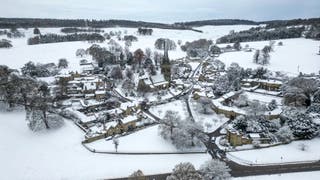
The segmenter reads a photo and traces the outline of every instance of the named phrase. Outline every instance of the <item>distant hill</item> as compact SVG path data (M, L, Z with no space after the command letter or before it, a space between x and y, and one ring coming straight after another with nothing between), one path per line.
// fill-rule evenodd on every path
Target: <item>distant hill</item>
M276 28L288 26L303 25L320 25L320 18L300 19L286 20L282 20L264 21L258 22L249 20L233 19L223 19L205 20L199 21L179 22L172 24L149 22L140 21L122 20L97 20L75 19L51 19L29 18L0 18L0 28L22 28L45 27L92 27L97 28L120 27L127 27L136 28L141 27L156 28L167 29L190 30L200 32L202 31L193 28L208 25L252 25L267 24L266 28Z
M185 22L176 23L174 24L184 26L197 27L209 25L257 25L260 23L253 21L248 20L232 19L216 19L214 20L209 20L195 21Z
M276 28L288 26L308 25L314 25L318 26L320 23L320 18L310 18L308 19L299 19L285 20L281 20L263 21L258 23L262 24L266 24L267 25L266 28L268 29L272 28Z
M74 19L51 19L29 18L0 18L0 28L21 28L44 27L93 27L97 28L120 27L131 27L135 28L142 27L156 28L169 29L182 29L182 30L186 29L191 30L191 28L186 26L173 24L157 23L140 21L120 20L96 20Z

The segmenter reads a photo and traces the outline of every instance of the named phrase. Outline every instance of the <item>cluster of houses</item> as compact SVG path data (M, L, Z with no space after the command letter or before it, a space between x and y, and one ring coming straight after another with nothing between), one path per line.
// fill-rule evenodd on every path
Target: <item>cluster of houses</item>
M255 91L256 90L263 89L265 93L263 94L270 94L280 96L279 92L282 84L282 82L277 80L273 80L251 79L243 79L242 82L242 86L244 90L239 91L235 92L231 92L213 101L213 108L216 113L223 114L230 118L234 118L240 115L245 115L246 112L241 109L226 106L226 104L236 98L238 98L241 93L245 90ZM247 133L245 134L240 132L229 126L226 129L227 133L226 135L226 139L231 146L240 146L248 144L252 144L255 142L259 142L259 144L268 144L272 142L272 138L264 134L256 133ZM265 114L268 120L278 119L280 116L281 110L277 109L274 110Z
M240 82L242 83L242 87L247 88L253 88L257 89L258 88L263 89L269 91L277 91L279 92L282 85L282 82L278 80L268 79L244 79Z
M56 88L57 89L56 93L62 94L66 98L65 103L69 102L72 106L72 112L76 114L76 117L79 117L76 123L86 134L83 143L89 143L101 139L111 137L116 135L130 132L139 128L154 124L154 121L142 112L139 102L123 101L115 98L112 90L113 84L113 80L101 74L94 74L95 66L91 63L81 63L82 72L80 73L59 74L55 78L57 83ZM154 76L144 80L154 89L165 89L169 87L169 83L159 76Z
M169 82L164 78L163 74L156 74L158 75L151 76L145 75L140 77L139 80L138 84L143 86L147 87L147 89L151 92L162 90L168 89L169 87Z
M142 128L149 125L153 125L154 121L144 114L140 109L140 104L136 102L123 102L125 103L120 103L115 106L114 104L109 106L112 109L107 109L101 110L93 114L94 118L83 118L76 123L86 132L84 143L89 143L97 140L106 138L125 133L128 133L137 129ZM84 112L89 110L88 106L82 113L90 117L90 113ZM97 118L98 114L103 114L102 118ZM104 104L103 107L107 106L107 104ZM89 108L97 108L96 106L92 107Z
M215 81L217 77L221 75L222 70L219 70L219 66L218 68L215 64L211 63L209 62L211 61L207 61L205 62L204 62L202 66L201 73L198 80L201 82L206 82L211 83Z
M70 98L83 98L87 100L92 99L99 101L103 100L106 96L107 90L109 90L111 85L112 85L112 81L110 80L106 80L105 76L101 75L88 75L75 73L71 73L71 74L62 75L58 75L55 77L57 82L64 82L64 88L61 88L58 90L63 92L58 92Z
M272 138L261 133L250 133L244 134L236 130L231 127L228 127L227 130L226 139L230 145L234 147L239 146L251 144L254 144L255 142L258 144L267 144L271 143L272 139Z

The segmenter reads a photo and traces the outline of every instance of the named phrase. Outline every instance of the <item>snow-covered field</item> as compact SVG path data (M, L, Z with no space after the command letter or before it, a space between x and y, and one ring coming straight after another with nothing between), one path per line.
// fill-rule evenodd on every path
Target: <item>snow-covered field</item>
M270 103L273 99L276 100L277 104L280 105L282 104L282 98L280 97L264 94L262 94L251 92L244 92L245 96L246 94L247 96L250 101L255 100L257 100L263 103Z
M285 39L279 40L276 42L282 41L284 46L279 46L275 45L275 51L270 53L271 57L270 61L270 65L264 66L268 69L274 71L281 71L287 73L290 75L298 75L298 66L299 68L299 72L308 73L317 73L320 69L319 55L317 55L319 48L319 41L301 38L297 38L295 39ZM251 52L242 52L244 51L225 53L220 55L219 59L224 62L228 66L233 62L237 62L241 66L247 68L256 68L260 66L254 63L253 62L253 56L255 52L254 50ZM240 43L244 47L247 43L251 48L262 49L265 45L269 45L269 41L261 41L257 42ZM224 45L218 45L223 47Z
M57 62L59 58L65 58L70 62L71 70L80 70L79 63L80 58L76 58L75 53L78 48L87 48L91 46L91 44L86 42L68 42L60 43L44 44L29 46L27 44L27 38L33 36L32 29L25 30L26 38L12 39L13 48L7 49L0 49L1 60L0 64L5 64L13 68L21 68L26 62L31 61L46 63L53 62ZM294 75L298 74L298 66L300 71L305 73L318 72L320 68L319 57L317 54L318 50L319 42L313 40L301 38L289 39L278 40L283 42L284 46L275 46L275 52L271 53L271 64L265 67L274 71L282 71ZM154 49L154 44L157 38L169 38L175 41L182 40L183 43L203 38L215 40L220 37L229 33L230 30L238 31L248 29L254 26L240 25L234 26L205 26L197 28L198 29L203 30L204 33L199 33L192 31L154 29L154 32L152 36L140 36L136 34L137 28L104 28L105 32L114 31L120 31L135 35L138 37L138 42L133 42L130 48L133 51L139 48L143 49L148 48ZM255 68L260 66L252 62L254 52L245 52L242 51L238 52L224 53L218 58L229 65L233 62L237 62L242 66L248 68ZM248 44L253 48L261 49L270 43L267 41L255 42L241 43L243 47ZM170 51L169 55L171 59L175 59L184 57L187 54L178 47L176 51ZM43 34L48 33L60 33L60 28L40 28L40 30ZM107 46L107 41L99 45ZM124 41L120 41L120 45L124 45ZM5 38L5 36L0 36L0 38ZM221 46L226 46L222 44Z
M254 176L243 177L237 178L232 178L235 180L299 180L303 179L312 180L319 180L320 178L320 171L315 171L311 172L307 172L291 173L280 174L272 175Z
M173 101L169 103L164 104L156 106L152 106L149 111L160 118L163 118L165 115L168 110L169 112L169 110L178 112L182 120L186 119L189 115L187 111L186 103L180 100L176 100L178 101Z
M0 114L0 135L2 138L0 149L0 159L1 179L65 179L99 179L124 176L129 176L134 170L141 169L146 174L163 173L170 172L175 165L181 162L192 162L198 168L202 163L210 158L208 155L179 155L141 156L109 155L95 154L86 150L80 143L83 137L83 133L72 122L66 121L65 125L60 129L47 132L34 133L27 128L25 121L25 113L21 112L1 113ZM125 147L125 143L120 140L119 148Z
M232 160L238 161L240 163L262 164L263 163L282 163L300 161L309 161L320 160L320 156L319 152L320 146L320 137L311 140L295 141L291 143L286 145L282 145L270 148L261 149L244 151L230 152ZM304 144L306 148L303 152L301 149L301 144Z
M137 132L128 136L120 137L119 140L118 152L179 152L170 142L163 139L158 133L158 125L157 125ZM94 149L98 151L109 151L114 152L115 148L112 140L108 141L101 140L88 144L89 147Z
M66 58L70 62L71 70L80 70L79 61L84 58L77 58L75 55L76 50L80 48L86 49L92 45L86 42L71 42L55 43L35 45L31 46L27 45L27 39L33 36L33 29L26 30L20 29L25 32L26 38L10 39L14 48L6 49L0 49L0 53L1 57L0 64L4 64L12 68L20 69L26 62L31 61L45 63L49 63L53 62L57 63L59 58ZM126 30L128 35L131 34L138 36L138 42L133 42L130 48L133 51L139 48L144 49L148 48L154 49L154 43L159 38L169 38L175 41L182 40L182 42L191 41L203 38L216 39L221 36L228 34L231 29L237 31L249 29L254 26L240 25L236 26L205 26L197 28L203 31L205 33L199 33L191 31L156 29L155 28L152 36L141 36L137 35L137 28L105 28L104 32L117 31L122 31L123 34ZM170 59L174 59L184 57L186 54L178 47L177 50L169 52ZM41 34L52 33L62 34L59 28L40 28ZM108 40L103 43L100 43L101 46L107 46ZM124 41L120 41L119 44L124 45ZM0 38L6 38L6 36L0 36ZM88 57L90 61L90 57Z

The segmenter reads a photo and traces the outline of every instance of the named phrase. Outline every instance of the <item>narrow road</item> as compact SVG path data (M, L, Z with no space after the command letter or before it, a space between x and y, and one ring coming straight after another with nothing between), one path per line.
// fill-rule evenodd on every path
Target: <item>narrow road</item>
M219 159L226 162L226 164L230 167L231 171L231 175L234 177L239 177L257 175L265 175L285 173L295 172L316 171L320 171L320 161L309 163L292 164L280 165L256 166L258 165L247 166L236 163L227 159L224 151L220 150L218 146L213 142L211 140L212 137L217 137L221 135L220 130L221 132L222 126L221 126L213 132L208 134L210 138L208 142L204 143L207 147L209 153L213 159ZM172 97L169 101L179 98L185 95L189 96L192 91L194 84L196 84L196 81L194 81L194 77L197 72L200 68L203 63L203 60L196 68L191 75L189 79L192 84L191 88L185 91L179 95ZM165 180L169 173L165 173L163 174L147 175L145 179L156 180ZM147 110L145 112L159 122L160 118L154 115ZM193 117L189 103L187 98L187 108L190 115L193 119ZM128 178L120 178L117 180L126 179ZM230 123L231 119L226 122L226 123Z

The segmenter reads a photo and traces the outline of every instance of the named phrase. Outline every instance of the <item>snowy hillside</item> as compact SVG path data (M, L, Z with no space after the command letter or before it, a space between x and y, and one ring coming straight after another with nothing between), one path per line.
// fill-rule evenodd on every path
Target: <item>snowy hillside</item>
M21 68L26 62L30 61L46 63L53 62L57 62L59 58L65 58L70 62L71 70L80 70L79 63L80 58L76 58L75 53L77 49L82 48L86 49L92 45L86 42L68 42L60 43L44 44L29 46L26 44L28 38L33 36L31 28L27 30L25 30L26 38L11 39L12 41L13 48L7 49L0 49L1 59L1 63L9 66L13 68ZM276 47L274 52L271 53L270 65L266 66L269 69L275 71L282 71L294 75L298 73L298 66L300 71L304 73L318 72L320 68L319 57L316 53L319 47L319 43L313 40L301 38L296 39L287 39L281 40L285 46ZM199 27L198 29L203 31L203 33L198 33L193 31L181 30L176 30L154 29L154 32L152 36L137 36L137 28L104 28L104 32L115 31L127 32L128 35L132 34L138 37L138 41L132 43L130 50L134 51L139 48L143 49L148 48L154 49L154 43L159 38L168 38L176 41L181 40L183 44L187 41L191 41L203 38L215 40L220 37L227 34L232 30L239 31L248 29L254 26L242 25L237 25L235 26L207 26ZM242 67L255 68L259 66L252 62L254 51L245 53L241 52L236 52L224 53L218 58L229 65L233 62L238 62ZM261 41L257 42L244 42L240 44L244 47L247 43L252 48L261 49L266 45L268 45L268 41ZM186 53L184 52L179 47L174 51L169 51L169 55L171 59L178 59L186 56ZM43 34L50 33L55 33L62 34L59 28L40 28L40 30ZM108 46L107 41L99 45L103 46ZM120 45L124 45L124 41L120 41ZM221 48L226 45L220 44Z
M267 69L274 71L281 71L287 73L291 75L297 75L298 71L305 73L317 73L320 69L320 58L317 54L317 50L319 49L319 42L314 40L307 39L301 38L295 39L284 39L276 41L278 42L283 42L284 46L275 46L275 51L270 53L271 57L270 64L265 66ZM227 66L233 62L237 62L241 66L247 68L255 68L260 66L253 63L253 56L255 52L254 50L251 52L233 52L221 54L219 59L226 63ZM244 42L240 44L244 47L247 43L251 48L257 49L261 49L270 42L266 41L260 41L258 42ZM226 46L222 44L218 46Z
M59 58L66 58L70 62L70 66L74 70L79 70L79 60L82 58L76 58L75 53L77 49L82 48L86 49L92 45L92 44L85 42L70 42L46 44L32 45L33 46L27 45L27 39L33 36L33 29L26 30L22 30L26 36L25 38L11 39L12 41L13 48L7 49L0 49L1 58L0 62L12 68L20 68L29 61L39 62L44 63L57 62ZM231 30L239 31L251 28L254 26L240 25L235 26L206 26L198 28L205 33L199 33L192 31L171 30L159 29L154 29L153 36L137 36L137 29L135 28L104 28L104 32L117 31L127 31L128 35L132 34L138 37L138 42L133 42L130 48L133 51L139 48L143 49L148 48L154 49L154 43L159 38L168 38L175 41L182 40L182 43L195 40L202 38L216 39L226 34ZM178 50L169 52L170 59L173 59L185 57L186 54L179 48L176 49ZM52 33L62 34L59 28L39 28L43 34ZM108 46L107 41L99 45L103 46ZM120 41L121 45L124 45L124 41ZM0 38L5 38L5 36L0 36Z
M165 173L171 171L172 167L178 163L187 161L191 162L197 167L209 158L207 154L201 155L162 155L154 156L155 155L144 156L108 155L91 153L81 146L81 141L83 137L81 130L68 120L64 127L56 131L42 132L32 132L26 126L24 112L13 112L11 113L0 113L0 131L1 137L5 137L2 141L0 148L0 159L1 179L94 179L100 179L123 176L127 176L137 169L142 169L146 174ZM125 141L120 141L119 148L127 146ZM143 141L143 135L139 138ZM154 130L152 127L150 130Z

